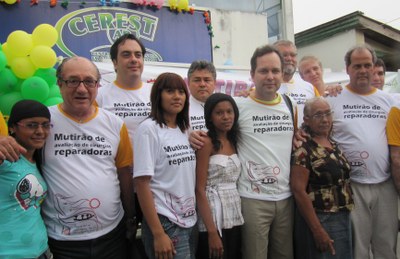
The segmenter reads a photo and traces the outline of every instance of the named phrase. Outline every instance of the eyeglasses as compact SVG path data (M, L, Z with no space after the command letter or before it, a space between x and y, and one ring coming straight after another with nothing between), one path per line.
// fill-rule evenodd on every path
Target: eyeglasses
M317 120L321 120L325 117L329 118L333 115L334 111L328 111L330 112L321 113L317 113L311 116L312 118Z
M90 79L80 80L74 79L66 80L60 79L61 81L65 83L67 87L72 88L76 88L82 83L83 83L85 87L90 88L95 88L97 85L98 81Z
M40 127L42 127L42 129L47 130L51 129L53 126L54 125L48 122L40 123L32 122L28 123L24 123L18 122L17 125L24 127L30 130L36 130Z

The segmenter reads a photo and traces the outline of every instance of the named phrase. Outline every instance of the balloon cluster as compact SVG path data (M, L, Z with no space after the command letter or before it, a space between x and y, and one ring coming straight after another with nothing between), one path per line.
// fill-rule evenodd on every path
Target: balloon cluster
M131 0L132 3L143 6L152 6L158 8L156 9L161 9L164 3L164 0Z
M168 0L168 4L169 4L171 10L175 10L179 12L185 11L186 12L190 12L192 14L194 10L193 8L189 8L189 1L187 0Z
M0 0L0 2L5 2L6 4L10 4L10 5L20 1L16 0Z
M56 70L53 68L57 61L57 55L51 47L55 44L58 38L58 34L55 28L48 24L42 24L37 26L30 35L24 31L18 30L14 31L7 37L7 41L0 46L0 110L4 115L9 115L12 106L18 101L24 99L31 99L39 101L48 106L57 104L63 101L60 93L59 88L56 84Z

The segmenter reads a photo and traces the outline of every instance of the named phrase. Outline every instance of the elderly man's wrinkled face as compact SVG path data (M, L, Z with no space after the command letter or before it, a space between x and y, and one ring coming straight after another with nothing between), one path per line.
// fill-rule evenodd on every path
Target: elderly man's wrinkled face
M283 57L284 58L284 62L283 73L291 75L295 73L297 65L297 50L294 46L290 45L278 45L276 47Z
M62 105L63 109L72 116L85 114L91 112L91 107L97 95L99 75L98 74L95 65L90 61L84 58L78 57L80 58L74 58L66 62L63 66L62 75L61 73L62 78L58 79L58 83L60 87L60 91L64 101Z

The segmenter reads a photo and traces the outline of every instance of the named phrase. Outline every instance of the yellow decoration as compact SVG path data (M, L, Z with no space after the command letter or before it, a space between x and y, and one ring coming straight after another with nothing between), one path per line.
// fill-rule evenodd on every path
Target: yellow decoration
M33 30L32 35L32 40L34 45L44 45L50 47L52 47L56 42L58 38L58 33L56 29L52 26L48 24L40 24Z
M10 34L9 35L7 39L7 44L8 50L13 56L18 57L23 57L28 56L33 47L32 39L31 35L25 32L26 31L17 30L15 31L14 31Z
M57 58L56 54L53 49L47 46L39 45L40 46L35 46L32 50L30 54L30 58L32 62L36 67L41 68L50 68L54 66L56 64Z
M31 77L34 73L36 69L36 68L32 63L28 57L15 57L11 63L11 68L13 72L18 78L25 79Z

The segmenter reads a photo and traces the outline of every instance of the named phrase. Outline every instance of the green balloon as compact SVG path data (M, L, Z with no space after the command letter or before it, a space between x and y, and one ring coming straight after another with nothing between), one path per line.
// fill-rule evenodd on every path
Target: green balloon
M38 68L34 74L34 76L36 76L40 77L46 81L49 86L56 84L57 79L56 76L56 69L54 68L45 68L47 69L40 68L39 70Z
M54 97L58 97L62 98L59 87L57 84L54 84L50 86L49 89L49 94L48 98Z
M53 106L63 102L63 98L59 97L51 97L42 102L44 105L49 106Z
M4 94L12 91L14 86L17 84L18 80L14 73L9 69L7 68L3 69L5 70L0 71L0 94Z
M0 110L3 114L4 115L10 115L11 109L15 103L21 100L23 100L21 93L17 92L11 92L0 96Z
M3 51L0 50L0 71L4 70L6 66L7 62L7 60L5 54L4 55Z
M22 79L17 77L17 83L13 85L13 86L12 90L16 92L21 92L21 88L22 84L25 80L26 79Z
M48 98L49 92L49 87L45 80L39 77L34 76L27 79L22 83L21 88L21 93L24 99L30 99L35 100L41 102Z

